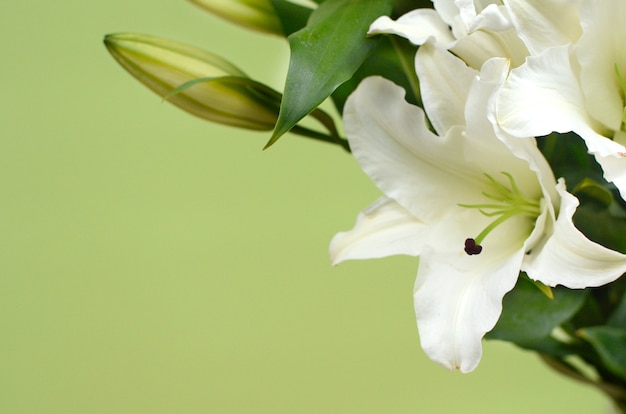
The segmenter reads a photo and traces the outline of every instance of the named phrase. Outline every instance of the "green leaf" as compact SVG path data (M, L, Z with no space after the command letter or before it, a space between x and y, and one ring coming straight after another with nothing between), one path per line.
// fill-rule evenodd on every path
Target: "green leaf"
M594 347L606 369L612 373L626 380L626 330L608 326L596 326L582 329L578 331L579 336L587 341Z
M305 28L289 36L291 56L279 118L273 134L266 147L270 146L327 98L337 87L350 78L377 45L377 40L367 38L366 34L371 22L381 15L388 14L391 9L391 0L337 0L323 2L311 15Z
M220 77L199 78L184 83L165 95L163 99L168 100L181 94L198 84L214 84L216 90L222 90L226 96L220 96L213 95L216 104L214 108L205 107L204 114L206 119L224 123L228 120L230 125L245 127L251 129L271 129L277 117L282 96L278 92L263 84L248 78L232 76ZM329 115L317 107L310 115L328 129L330 136L298 125L291 130L292 133L331 143L340 145L349 152L350 148L347 141L339 136L333 120ZM228 101L226 95L236 99L239 103L235 112L231 113L220 111L220 101L225 108ZM260 107L275 115L269 124L265 118L261 119L255 119L256 110Z
M557 178L562 177L565 179L568 190L572 191L575 186L586 178L590 178L597 182L604 182L603 175L603 170L595 160L593 156L589 154L585 142L576 134L572 132L564 134L554 133L547 136L538 138L537 142L541 151L548 161Z
M395 18L406 13L415 9L433 8L433 4L431 0L394 0L392 17Z
M606 182L603 176L603 171L592 155L588 154L584 141L577 135L573 133L560 134L554 133L547 136L539 138L538 143L541 150L550 164L556 177L561 177L565 178L568 190L577 196L581 203L574 216L574 225L590 239L611 249L626 253L626 238L622 236L626 233L626 214L625 205L617 193L614 184Z
M303 28L306 24L312 12L312 10L306 7L284 0L270 0L282 27L282 31L286 37Z
M504 297L502 315L493 330L486 335L486 339L499 339L515 343L520 346L549 352L549 349L555 349L554 341L550 336L553 329L572 317L583 304L588 293L586 290L574 290L558 287L553 289L554 299L550 299L534 285L534 283L525 276L521 276L513 290Z
M618 305L607 321L607 325L618 328L626 329L626 295L623 295Z
M333 102L340 113L342 113L345 102L349 96L363 79L367 77L376 75L381 76L392 81L406 90L406 101L415 105L419 105L419 84L415 75L414 62L417 47L411 45L404 39L397 39L390 36L381 36L380 41L373 53L367 58L351 78L336 89L332 96Z
M618 251L622 253L626 253L626 223L626 219L617 216L611 208L607 208L598 203L581 199L581 204L576 211L573 220L576 227L590 239L608 248ZM615 206L613 204L609 207Z
M614 199L612 193L600 183L586 176L581 182L579 182L573 190L572 193L578 197L582 195L593 199L607 207L613 203Z

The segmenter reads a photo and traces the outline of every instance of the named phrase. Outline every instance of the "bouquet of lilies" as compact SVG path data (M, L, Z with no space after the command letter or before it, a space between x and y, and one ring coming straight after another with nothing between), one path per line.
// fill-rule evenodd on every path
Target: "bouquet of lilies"
M505 340L537 353L555 370L601 389L626 414L626 278L620 278L626 271L626 29L626 0L321 0L297 3L285 0L192 0L197 6L250 30L286 37L291 55L283 92L279 92L249 77L232 63L209 52L170 40L140 34L113 34L105 37L105 45L116 60L133 76L174 105L207 120L253 130L268 131L267 149L288 133L335 144L351 153L382 194L359 214L352 230L338 233L330 243L331 263L401 254L420 257L414 291L415 313L423 351L434 361L452 370L473 371L481 359L483 338ZM344 126L337 128L336 117L318 107L330 99Z

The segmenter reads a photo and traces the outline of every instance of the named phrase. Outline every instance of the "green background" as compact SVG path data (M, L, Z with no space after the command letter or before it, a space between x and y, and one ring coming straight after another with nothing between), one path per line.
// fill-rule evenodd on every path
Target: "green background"
M337 147L289 135L265 152L260 150L269 136L205 123L163 102L118 67L102 45L103 34L129 31L167 37L204 47L230 59L254 77L280 89L288 55L284 40L246 32L221 21L182 0L39 1L5 2L0 7L2 86L0 142L0 413L456 413L603 412L608 404L600 394L550 372L535 356L503 343L486 342L481 366L469 375L451 373L428 360L420 349L412 309L412 289L417 259L404 257L330 265L326 248L334 232L352 227L357 212L379 195L351 158Z

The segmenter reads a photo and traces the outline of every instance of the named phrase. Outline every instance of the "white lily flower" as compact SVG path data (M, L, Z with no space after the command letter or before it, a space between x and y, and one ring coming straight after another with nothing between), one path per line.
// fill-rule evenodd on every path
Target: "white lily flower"
M622 197L626 199L626 80L626 53L622 43L626 36L626 2L619 0L580 0L580 23L574 21L575 12L565 13L570 17L566 26L573 27L573 31L557 40L559 30L548 29L544 38L534 33L536 25L532 23L533 17L545 21L559 21L559 8L536 9L531 13L526 14L517 7L522 1L513 0L511 10L522 37L528 39L529 48L539 53L528 58L525 64L513 70L509 78L504 84L498 98L497 111L497 121L504 130L513 135L522 137L546 135L553 131L562 133L572 131L580 136L603 169L605 178L616 185ZM575 29L579 25L583 33L577 38Z
M501 313L503 296L514 287L520 270L527 271L530 277L551 286L560 284L574 288L603 285L619 277L626 269L626 256L592 242L576 229L571 221L578 201L565 190L562 180L557 182L533 139L522 140L503 135L498 139L488 115L493 113L494 94L509 70L506 59L493 59L485 63L480 73L460 63L459 59L433 42L428 42L419 49L416 60L419 78L428 94L424 99L428 113L440 135L436 135L428 129L422 109L404 102L403 89L380 77L365 79L346 103L344 121L352 152L360 166L385 195L360 214L354 229L336 235L329 246L333 264L350 259L374 258L397 254L415 255L420 257L414 292L415 311L422 347L430 358L448 368L468 372L476 367L482 355L481 339L496 323ZM456 68L444 72L440 68Z
M520 65L529 53L517 33L505 7L500 0L433 0L434 9L416 9L395 20L383 15L372 23L368 34L395 34L406 38L416 45L422 45L431 37L461 58L471 67L479 69L485 61L493 57L505 57L511 60L513 67Z

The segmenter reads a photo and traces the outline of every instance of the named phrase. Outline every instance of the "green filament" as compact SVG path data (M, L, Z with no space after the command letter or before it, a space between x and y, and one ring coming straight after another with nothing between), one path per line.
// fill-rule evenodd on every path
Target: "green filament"
M614 67L618 82L622 90L622 94L625 100L626 98L626 82L621 74L617 64L615 64ZM622 130L624 130L624 125L626 125L626 105L623 110L622 117Z
M479 209L480 213L488 217L498 217L488 225L474 238L467 239L465 250L468 255L478 254L483 250L480 245L485 238L489 234L501 224L513 217L520 215L532 218L538 217L541 211L539 200L535 200L524 197L515 182L511 174L504 172L500 172L508 178L509 186L504 185L496 181L493 177L488 174L484 174L489 181L491 186L495 191L491 193L482 192L483 196L496 203L474 204L458 204L462 207Z

